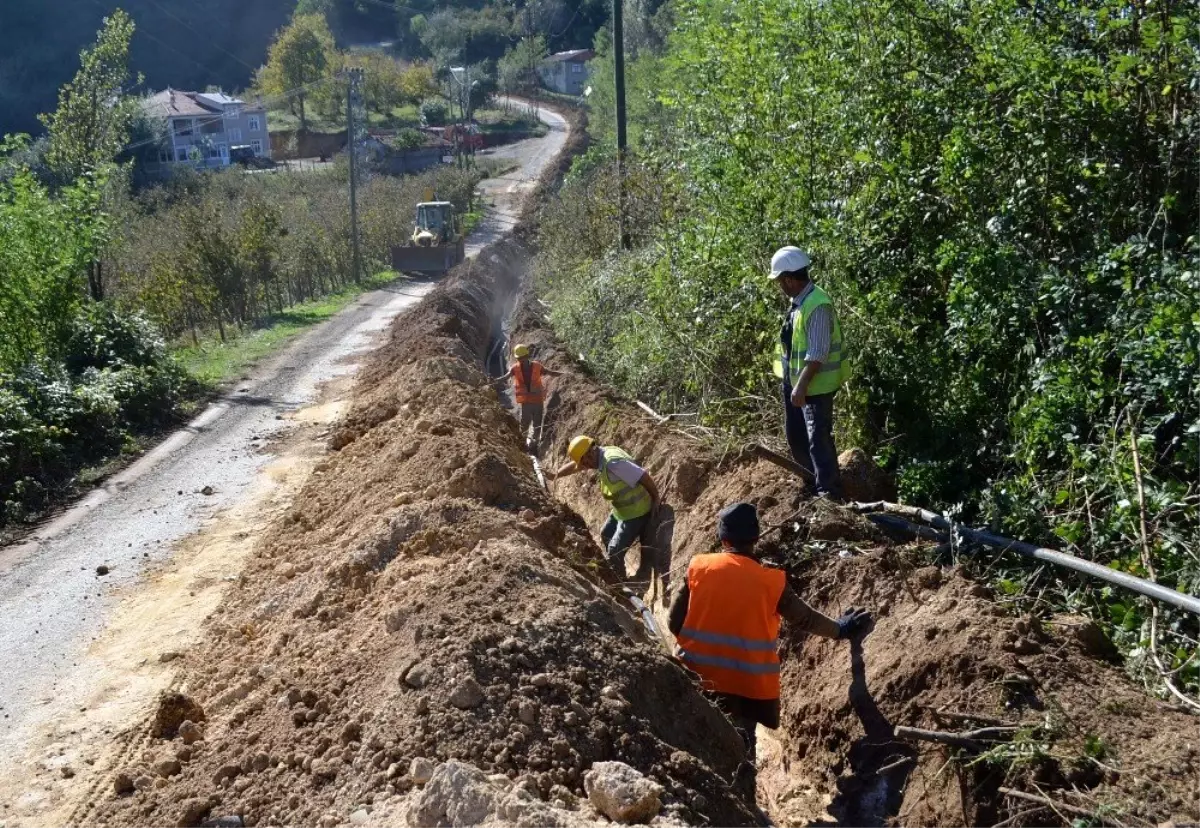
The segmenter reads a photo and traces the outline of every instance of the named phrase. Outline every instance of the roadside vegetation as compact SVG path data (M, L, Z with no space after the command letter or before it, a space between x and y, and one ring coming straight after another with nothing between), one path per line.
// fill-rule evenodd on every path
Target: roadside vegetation
M780 404L768 364L783 304L765 274L771 252L781 244L803 244L815 257L815 278L834 296L854 354L855 375L839 399L841 446L862 445L896 476L903 498L1028 540L1045 543L1193 594L1200 590L1200 263L1197 143L1200 10L1193 4L1095 2L1032 7L1009 0L969 4L772 0L756 4L676 0L635 21L627 68L631 149L627 225L633 249L619 250L611 50L602 31L589 106L593 149L576 162L558 201L544 212L539 281L558 333L607 380L663 412L698 412L702 426L771 440L781 435ZM1133 667L1161 687L1153 656L1194 696L1200 689L1197 619L1166 613L1152 620L1147 603L1003 556L986 567L994 581L1035 611L1086 611L1105 621Z
M302 130L337 133L346 129L346 70L363 70L363 102L368 128L397 132L391 143L401 149L420 145L428 139L417 129L455 123L463 117L466 104L483 132L506 138L515 135L542 134L546 127L536 118L521 110L496 106L491 99L502 86L506 92L529 91L536 85L536 74L527 68L519 83L501 72L498 84L495 60L472 65L469 101L445 62L400 59L394 52L383 48L352 48L340 51L323 13L298 11L289 24L280 30L251 91L267 102L273 131ZM520 41L514 46L513 55L524 56ZM544 38L537 39L544 57Z
M127 61L134 21L119 12L108 18L93 47L83 53L78 75L61 90L58 108L44 119L49 134L35 143L18 135L0 144L0 529L31 521L113 465L113 459L142 449L154 435L192 412L221 382L238 376L250 363L385 279L390 245L409 237L415 205L431 190L469 219L478 212L471 193L489 166L460 169L444 167L413 177L368 176L358 186L362 271L354 273L349 214L348 171L344 158L319 173L181 173L162 185L137 188L129 165L114 162L138 130L138 107L121 92L132 83Z

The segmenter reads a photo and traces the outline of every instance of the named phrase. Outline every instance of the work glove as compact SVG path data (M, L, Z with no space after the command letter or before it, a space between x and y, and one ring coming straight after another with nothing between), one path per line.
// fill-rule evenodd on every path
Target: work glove
M838 638L842 640L859 638L869 632L873 623L873 619L869 611L851 607L844 611L837 620L838 630Z

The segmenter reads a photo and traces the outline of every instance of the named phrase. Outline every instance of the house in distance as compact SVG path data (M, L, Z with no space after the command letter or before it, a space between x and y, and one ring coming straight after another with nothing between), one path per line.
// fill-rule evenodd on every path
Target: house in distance
M538 68L539 76L543 84L552 91L577 96L583 94L589 75L588 62L596 56L592 49L578 49L555 53L546 58Z
M144 99L143 107L148 115L163 122L163 140L158 148L156 165L158 172L167 173L173 165L185 164L199 169L227 167L234 160L250 157L270 158L270 148L266 109L260 104L250 104L220 92L190 92L169 88Z

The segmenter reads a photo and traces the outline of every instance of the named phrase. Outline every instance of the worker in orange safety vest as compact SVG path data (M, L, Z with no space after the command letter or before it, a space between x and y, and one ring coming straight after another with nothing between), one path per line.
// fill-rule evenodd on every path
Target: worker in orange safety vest
M780 721L780 662L778 651L780 622L787 619L791 630L807 632L831 639L854 639L866 634L872 625L871 615L864 610L850 609L834 620L809 606L787 584L785 571L763 565L754 553L760 532L757 509L749 503L735 503L719 512L718 534L722 550L693 557L669 609L668 626L677 639L677 657L701 678L702 687L728 716L747 744L747 761L739 769L736 783L752 800L755 781L756 725L776 729Z
M512 351L517 360L511 364L507 376L512 379L515 401L519 409L520 431L525 440L528 450L535 452L540 442L543 423L546 394L544 378L561 376L562 372L554 371L538 361L530 358L530 349L528 345L517 344Z

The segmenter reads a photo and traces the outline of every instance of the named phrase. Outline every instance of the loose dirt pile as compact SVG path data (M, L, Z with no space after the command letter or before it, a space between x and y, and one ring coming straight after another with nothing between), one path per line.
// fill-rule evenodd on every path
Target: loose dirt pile
M714 458L700 442L668 424L660 423L594 381L557 346L534 301L525 300L515 316L513 340L534 344L536 356L568 375L551 381L543 448L547 464L559 464L571 436L584 433L623 447L644 463L666 496L657 533L658 561L641 561L635 581L661 610L692 555L714 548L716 512L731 501L750 500L759 506L764 526L786 523L765 550L788 569L791 584L816 607L833 616L850 606L868 607L877 615L877 627L861 646L787 633L781 742L760 777L759 800L778 824L802 824L827 814L841 824L1062 824L1084 817L1113 825L1200 821L1200 720L1143 694L1108 657L1104 633L1084 619L1054 616L1018 617L998 603L991 590L954 567L929 566L929 552L892 542L859 515L821 500L810 500L798 479L749 453ZM959 732L990 726L1016 727L994 748L975 751L895 737L895 726ZM593 482L581 475L556 483L553 493L597 528L607 512ZM865 464L862 452L846 452L841 459L862 500L886 496L889 483ZM1001 787L1049 800L1051 804L1000 792Z
M363 375L360 395L290 512L270 529L194 651L186 653L185 683L146 727L158 734L143 755L128 762L81 820L106 824L192 825L235 816L245 825L446 824L477 822L572 825L630 818L655 824L752 824L755 818L726 786L740 757L738 736L680 668L669 662L596 578L598 552L581 521L539 488L512 422L480 370L500 287L520 277L516 253L502 245L482 254L486 269L465 266L397 324Z
M591 533L607 512L590 478L581 474L542 491L513 421L481 368L501 334L498 323L528 255L519 233L453 274L418 308L399 319L361 377L356 403L330 438L330 451L285 516L271 526L195 650L184 654L185 681L143 725L150 747L120 767L76 822L129 825L578 825L620 821L652 824L753 824L757 817L728 789L742 749L731 726L645 632L610 587L631 574L608 573ZM644 461L666 494L657 561L644 561L637 578L659 611L692 554L712 548L717 509L737 499L757 502L766 525L784 524L767 547L803 595L829 614L854 604L874 610L878 626L861 646L785 635L783 723L760 777L760 799L780 825L833 819L845 824L1060 824L1081 817L1128 826L1199 819L1197 720L1146 697L1103 657L1103 636L1078 619L1016 617L957 569L928 565L926 552L892 542L862 517L809 497L785 471L750 454L721 457L606 391L559 352L536 312L517 313L516 335L567 376L553 381L544 456L557 464L571 435L586 432L626 447ZM986 754L898 738L895 726L955 731L1018 724ZM887 484L850 455L865 490ZM1004 787L1045 801L1015 798Z

